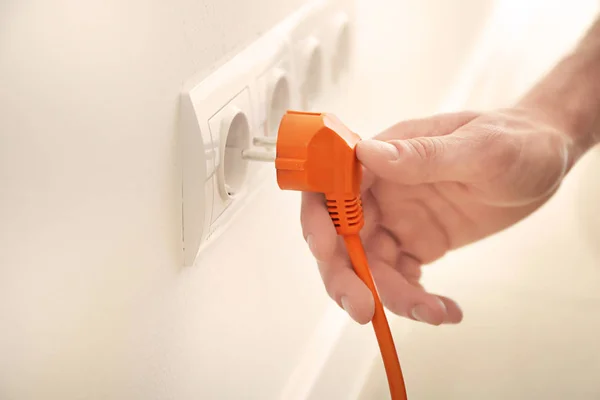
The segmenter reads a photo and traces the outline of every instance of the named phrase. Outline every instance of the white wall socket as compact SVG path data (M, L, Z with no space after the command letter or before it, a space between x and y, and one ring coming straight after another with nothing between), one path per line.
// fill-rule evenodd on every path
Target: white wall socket
M183 171L182 201L183 205L183 248L185 265L193 265L201 249L209 243L234 220L235 214L241 211L246 200L266 178L266 166L256 163L249 163L242 158L242 150L250 148L254 137L275 136L282 116L288 109L331 110L334 106L336 97L347 83L344 79L352 68L352 25L354 13L352 0L330 0L309 3L276 26L220 68L200 82L192 81L185 85L181 103L181 116Z

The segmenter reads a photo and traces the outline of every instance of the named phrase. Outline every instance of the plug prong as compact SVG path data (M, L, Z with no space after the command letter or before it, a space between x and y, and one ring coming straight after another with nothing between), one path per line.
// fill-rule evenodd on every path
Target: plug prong
M259 151L250 149L242 150L242 158L248 160L264 162L274 162L276 158L276 153L273 151Z
M277 138L275 137L254 137L253 140L253 145L255 146L262 147L267 149L271 149L275 147L277 143Z

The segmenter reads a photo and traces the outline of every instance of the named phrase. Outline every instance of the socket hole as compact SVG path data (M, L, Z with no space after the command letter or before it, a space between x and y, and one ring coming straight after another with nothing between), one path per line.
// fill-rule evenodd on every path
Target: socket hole
M320 47L314 46L309 56L308 60L303 88L305 103L306 107L309 109L314 105L321 93L322 87L322 69L323 59Z
M270 104L267 121L267 130L268 136L277 136L279 127L281 120L290 106L290 85L288 79L282 74L277 80L272 91Z
M349 26L346 22L341 28L336 41L335 52L332 62L332 80L336 83L338 83L343 74L349 67L351 56L351 35Z
M224 153L224 176L223 174L225 192L231 197L237 193L242 189L246 176L248 165L248 161L242 157L242 151L250 147L250 139L251 139L249 122L245 114L240 110L232 119L228 130Z

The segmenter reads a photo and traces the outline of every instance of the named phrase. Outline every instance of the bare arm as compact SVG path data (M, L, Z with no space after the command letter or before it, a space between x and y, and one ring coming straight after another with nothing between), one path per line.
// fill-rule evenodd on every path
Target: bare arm
M521 101L519 106L537 111L556 124L573 139L575 147L574 159L578 158L581 154L600 141L600 18L598 18L575 49L552 69L540 82L529 91Z

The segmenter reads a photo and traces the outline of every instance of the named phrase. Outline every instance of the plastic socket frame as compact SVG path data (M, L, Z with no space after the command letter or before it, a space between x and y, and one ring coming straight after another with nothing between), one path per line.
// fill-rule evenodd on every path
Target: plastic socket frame
M235 214L243 210L244 204L266 179L268 166L248 162L241 157L242 150L250 147L254 137L276 135L280 119L288 109L306 110L318 108L329 110L335 108L336 99L347 83L353 67L353 25L354 17L353 0L329 0L309 3L291 15L204 79L191 79L184 87L181 98L180 126L182 135L183 182L182 193L183 248L184 264L189 267L194 264L202 248L211 242L235 220Z

